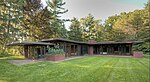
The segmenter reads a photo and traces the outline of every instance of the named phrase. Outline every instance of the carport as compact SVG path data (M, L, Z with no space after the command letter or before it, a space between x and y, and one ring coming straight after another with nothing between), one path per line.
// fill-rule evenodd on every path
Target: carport
M49 47L53 47L54 45L52 43L38 42L24 41L21 41L17 42L13 42L6 45L9 46L23 46L24 50L24 54L25 58L40 58L44 56L47 52L47 48Z

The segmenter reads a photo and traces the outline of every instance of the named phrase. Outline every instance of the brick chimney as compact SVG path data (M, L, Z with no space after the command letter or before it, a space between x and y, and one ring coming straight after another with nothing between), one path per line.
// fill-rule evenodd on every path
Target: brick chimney
M93 40L89 40L88 42L89 44L93 44L97 42Z
M89 45L88 48L88 53L89 55L93 55L94 53L93 54L94 48L93 50L93 45ZM91 44L95 44L97 42L93 40L89 40L88 43Z

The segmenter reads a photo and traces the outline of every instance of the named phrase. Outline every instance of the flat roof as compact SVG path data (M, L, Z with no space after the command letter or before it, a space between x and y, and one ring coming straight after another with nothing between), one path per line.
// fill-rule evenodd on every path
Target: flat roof
M54 38L50 39L44 39L39 41L43 42L47 42L58 41L67 42L79 44L83 44L94 45L107 44L132 44L134 42L128 41L119 41L121 42L117 41L113 41L99 42L92 42L94 43L87 42L83 42L71 40L69 40L61 38Z
M71 40L60 38L54 38L50 39L44 39L39 41L41 42L45 42L58 41L68 42L72 43L83 44L88 44L85 42L77 41Z
M26 45L31 46L38 45L42 46L47 45L55 45L51 43L40 42L36 42L26 41L27 40L23 41L13 42L6 45L9 46L22 46Z
M109 41L111 42L98 42L94 44L132 44L132 42L128 41L129 42L125 41L121 42Z

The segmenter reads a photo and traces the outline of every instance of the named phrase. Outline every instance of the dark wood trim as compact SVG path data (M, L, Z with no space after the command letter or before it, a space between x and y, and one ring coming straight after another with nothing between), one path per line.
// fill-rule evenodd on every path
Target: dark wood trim
M24 46L24 54L25 58L28 58L28 46Z

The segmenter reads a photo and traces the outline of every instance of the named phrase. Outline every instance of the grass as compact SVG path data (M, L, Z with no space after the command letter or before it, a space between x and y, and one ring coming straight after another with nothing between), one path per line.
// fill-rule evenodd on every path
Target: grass
M24 56L7 56L3 57L0 57L0 60L14 60L15 59L20 60L24 59Z
M0 82L150 82L150 73L149 68L150 68L149 64L150 60L149 58L138 58L140 59L134 58L129 58L109 57L104 57L100 56L94 57L86 57L78 59L75 59L57 63L45 62L39 62L34 64L30 64L21 66L16 66L9 63L6 60L10 58L4 59L0 59Z

